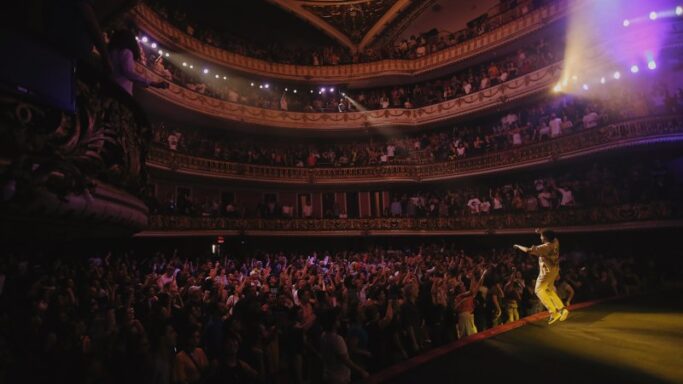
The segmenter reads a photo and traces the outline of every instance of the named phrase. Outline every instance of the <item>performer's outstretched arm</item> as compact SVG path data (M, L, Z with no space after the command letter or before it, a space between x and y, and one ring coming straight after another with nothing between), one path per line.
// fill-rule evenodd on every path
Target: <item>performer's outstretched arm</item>
M517 249L525 253L529 253L530 249L531 249L530 247L526 247L519 245L515 244L514 246L513 244L513 248Z

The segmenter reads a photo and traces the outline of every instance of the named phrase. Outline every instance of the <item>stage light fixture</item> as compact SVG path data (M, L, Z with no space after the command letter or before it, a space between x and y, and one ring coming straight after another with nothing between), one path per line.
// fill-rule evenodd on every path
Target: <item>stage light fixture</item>
M259 88L262 89L263 89L263 85L259 85Z
M634 73L634 74L639 72L639 67L636 65L632 65L630 69L631 72Z
M137 35L135 38L136 41L140 41L140 39Z
M147 43L148 42L148 38L147 36L143 36L141 40L142 40L143 43Z
M204 74L208 74L209 73L209 69L208 68L204 68L203 71Z
M182 65L183 67L187 67L187 63L185 62L183 62Z
M605 84L606 82L606 81L605 77L601 77L600 82L601 84Z
M619 71L616 71L615 73L614 71L613 78L617 80L620 79L621 75Z
M170 55L167 51L164 55L165 57L169 57Z
M333 88L330 88L330 92L334 92L335 88L331 87Z
M163 50L159 50L158 53L159 55L163 55Z
M269 89L269 85L267 82L264 86L264 88Z
M630 21L627 19L625 19L622 24L623 24L624 27L628 27L630 25Z
M297 91L296 88L295 90L294 88L293 93L295 93L296 95Z
M227 76L223 76L223 80L227 80Z
M251 87L254 87L255 85L252 81L250 84Z
M157 48L157 44L155 43L151 43L151 47L152 49L156 49Z
M657 12L653 11L651 12L650 12L649 16L650 20L654 20L653 21L657 19Z
M557 93L561 91L562 90L562 86L560 84L556 84L553 88L553 91Z
M325 93L326 92L326 88L321 88L320 91L320 93Z
M675 9L675 13L678 17L679 16L683 15L683 6L677 6Z
M312 90L310 90L310 92L312 95L314 91Z
M190 65L189 68L192 69L195 67L192 65Z
M656 62L654 60L650 60L648 63L648 68L651 70L655 70L657 67Z
M585 91L589 90L589 88L588 84L583 84L582 89L583 87L584 92Z
M217 74L215 76L215 78L219 79L217 78L221 77Z

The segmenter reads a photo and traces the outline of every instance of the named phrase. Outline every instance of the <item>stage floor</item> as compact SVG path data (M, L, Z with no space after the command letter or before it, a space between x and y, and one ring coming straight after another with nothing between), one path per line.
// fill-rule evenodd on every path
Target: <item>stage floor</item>
M392 383L547 383L683 383L683 293L676 292L602 303L582 310L573 311L566 322L548 325L543 321L532 323L508 332L463 347L419 366L388 381Z

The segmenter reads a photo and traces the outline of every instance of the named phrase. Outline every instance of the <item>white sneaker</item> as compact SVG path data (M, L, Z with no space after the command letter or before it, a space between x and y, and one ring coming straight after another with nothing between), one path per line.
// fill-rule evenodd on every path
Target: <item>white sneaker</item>
M568 309L564 308L560 311L560 315L559 320L561 321L565 321L567 318L569 314L569 313Z
M560 312L556 312L552 313L548 321L548 323L549 325L554 323L559 320L560 320L561 316Z

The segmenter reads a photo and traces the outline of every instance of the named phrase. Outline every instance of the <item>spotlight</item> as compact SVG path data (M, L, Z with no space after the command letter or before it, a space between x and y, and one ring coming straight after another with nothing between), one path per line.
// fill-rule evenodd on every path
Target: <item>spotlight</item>
M630 25L630 21L627 19L625 19L622 24L623 24L624 27L628 27Z
M215 78L219 79L217 78L221 77L217 74L215 76Z
M287 92L288 90L288 88L285 88L284 91Z
M165 57L169 57L170 55L167 51L165 54Z
M341 92L342 96L346 97L346 95L343 91L342 94Z
M159 55L163 55L163 51L161 50L158 51Z
M557 92L556 93L560 92L562 88L560 84L558 84L553 87L553 92Z
M151 46L151 48L156 49L157 48L157 44L156 43L152 43Z
M187 67L187 63L186 62L182 62L182 66L185 67Z
M263 85L259 85L259 88L262 89L263 89Z
M147 36L143 36L141 39L143 43L147 43L148 42L148 38Z
M333 88L330 88L330 92L334 92L335 88L331 87Z
M223 76L223 80L227 80L227 76Z
M320 93L325 93L326 92L326 88L321 88Z
M655 70L657 67L656 62L654 60L650 60L648 63L648 68L651 70Z
M191 70L192 69L195 67L192 65L189 66Z
M678 17L679 16L683 15L683 6L677 6L675 9L675 13Z
M631 72L634 73L634 74L639 72L639 67L636 65L632 65L630 69Z
M654 20L653 21L657 19L657 16L658 18L657 12L653 11L651 12L650 12L649 16L650 20Z
M582 88L583 88L586 92L589 88L588 84L583 84Z
M310 90L311 95L314 91L312 90Z
M614 71L613 78L617 80L620 79L621 75L619 71L616 71L615 73Z
M269 89L269 85L267 82L264 86L264 88Z
M255 85L252 81L250 84L251 87L254 87Z
M601 77L600 82L601 84L605 84L606 82L606 81L605 77Z
M293 92L294 93L296 94L297 93L297 89L294 89Z
M209 73L209 69L205 68L204 67L203 72L204 74L208 74Z
M137 35L135 38L136 41L140 41L140 39Z

